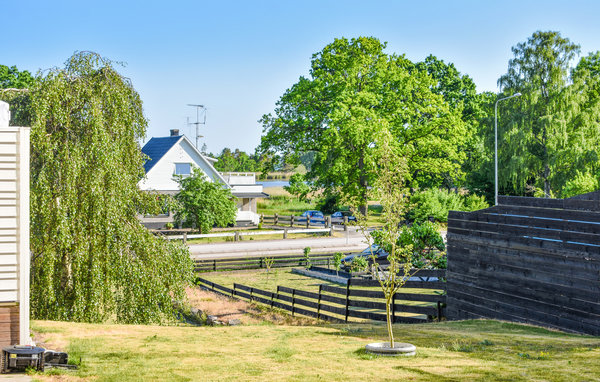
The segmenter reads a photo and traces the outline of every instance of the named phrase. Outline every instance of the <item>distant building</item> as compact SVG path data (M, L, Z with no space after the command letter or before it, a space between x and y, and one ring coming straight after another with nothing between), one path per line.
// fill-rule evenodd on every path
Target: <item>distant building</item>
M236 219L236 225L258 224L259 218L256 207L256 199L269 196L263 192L262 185L255 184L255 177L253 173L231 173L221 174L212 166L217 160L204 155L183 135L179 135L179 130L171 130L171 135L167 137L154 137L142 148L142 152L149 157L144 166L146 177L139 182L140 189L146 191L153 191L163 194L175 195L179 190L179 185L175 178L176 175L189 176L194 168L200 168L209 180L221 182L224 187L230 188L233 195L238 198L238 213ZM149 228L164 228L165 224L173 221L173 215L171 211L169 214L154 216L140 216L142 223Z

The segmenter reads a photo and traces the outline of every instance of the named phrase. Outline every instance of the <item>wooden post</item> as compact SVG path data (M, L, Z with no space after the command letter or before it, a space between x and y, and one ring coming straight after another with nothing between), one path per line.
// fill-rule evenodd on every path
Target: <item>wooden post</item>
M345 313L345 322L348 322L349 312L349 299L351 282L351 278L347 280L346 296Z
M292 290L292 316L294 316L295 308L295 291L297 290L293 289Z
M216 271L217 269L217 261L215 258L213 261L213 271Z
M183 235L183 243L186 244L187 242L187 232L184 232Z
M261 228L264 224L264 214L261 213L259 222L261 226Z
M232 295L232 299L235 296L236 292L236 283L233 284ZM213 283L213 287L214 289L214 285Z
M283 230L283 239L287 239L287 230L288 232L287 228Z
M322 284L319 285L318 303L317 315L317 319L320 319L321 300L322 292Z
M437 301L437 313L438 311L437 321L440 322L441 320L441 316L442 312L441 303L440 301Z
M275 295L272 291L271 293L271 300L270 307L273 308L274 304L274 295Z
M264 258L260 258L259 260L260 262L259 267L262 269L263 268Z
M332 227L331 222L331 217L330 215L325 217L325 228L330 228Z
M278 215L276 212L274 215L274 225L278 225Z
M255 288L251 287L250 290L250 301L253 301L253 289Z
M330 226L329 229L329 236L332 237L333 235L333 226Z
M309 227L310 222L310 218L311 217L307 216L306 225L307 230Z
M296 216L292 215L290 217L290 227L293 227L295 219L295 217Z
M349 217L345 216L343 218L344 231L348 231L348 218Z

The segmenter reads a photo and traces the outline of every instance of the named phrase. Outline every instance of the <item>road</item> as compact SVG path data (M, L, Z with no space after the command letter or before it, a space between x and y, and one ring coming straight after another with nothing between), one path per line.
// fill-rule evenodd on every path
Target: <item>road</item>
M359 251L367 247L365 239L358 232L349 232L347 237L322 237L274 240L246 240L238 242L225 242L206 244L193 244L189 245L190 252L193 259L210 259L232 257L273 256L291 254L303 254L304 247L311 247L311 253L338 252L350 252Z

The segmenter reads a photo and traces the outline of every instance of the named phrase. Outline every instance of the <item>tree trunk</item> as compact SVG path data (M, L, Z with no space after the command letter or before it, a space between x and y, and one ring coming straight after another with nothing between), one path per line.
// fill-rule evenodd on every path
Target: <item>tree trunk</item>
M392 297L391 295L386 298L386 311L387 327L390 344L390 348L394 348L394 339L392 322L391 311L391 307Z

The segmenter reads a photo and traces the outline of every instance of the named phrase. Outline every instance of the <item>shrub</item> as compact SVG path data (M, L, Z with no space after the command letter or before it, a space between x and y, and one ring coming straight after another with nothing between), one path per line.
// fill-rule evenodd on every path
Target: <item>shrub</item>
M483 197L474 194L468 195L463 195L442 189L428 189L412 195L410 199L410 209L408 213L409 219L419 222L427 221L432 216L436 221L447 222L448 214L449 210L462 211L472 211L488 207L489 206Z

